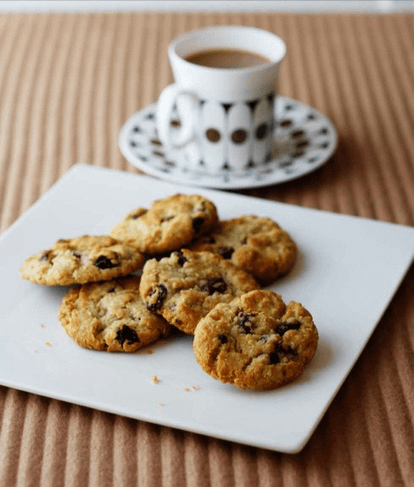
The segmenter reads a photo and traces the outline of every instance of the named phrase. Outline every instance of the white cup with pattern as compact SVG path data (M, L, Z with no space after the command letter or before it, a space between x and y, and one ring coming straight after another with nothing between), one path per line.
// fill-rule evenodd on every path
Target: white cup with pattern
M241 26L219 26L206 28L184 34L169 45L168 54L175 82L164 89L157 103L157 127L159 139L166 147L184 150L186 168L190 170L201 170L209 174L218 174L224 170L238 172L251 171L264 165L271 159L274 121L274 105L277 94L277 82L281 63L286 54L286 45L278 36L260 29Z

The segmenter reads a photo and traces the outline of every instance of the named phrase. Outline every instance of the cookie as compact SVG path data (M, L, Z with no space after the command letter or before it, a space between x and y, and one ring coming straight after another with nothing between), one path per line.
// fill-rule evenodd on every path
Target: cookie
M303 373L305 367L311 360L316 352L318 341L318 331L309 312L299 303L291 301L287 306L280 296L269 290L260 290L247 293L228 303L219 304L199 322L195 331L193 346L195 357L202 369L214 378L242 389L273 389L292 381Z
M188 334L193 334L199 320L204 316L218 303L232 301L235 297L252 290L259 289L259 286L251 276L216 254L208 252L194 252L184 249L180 251L175 251L171 255L160 260L154 259L147 261L144 267L140 287L141 296L149 310L159 313L171 324Z
M176 194L161 200L154 201L149 210L139 208L128 213L110 232L113 237L125 241L131 242L138 247L140 251L148 255L165 254L187 245L195 238L211 231L215 226L218 219L216 207L211 201L199 195Z
M95 281L106 280L129 274L141 268L145 261L145 257L134 246L126 244L108 236L90 236L86 235L77 238L57 241L54 246L26 259L21 269L21 276L26 279L39 284L50 285L63 285L82 284Z
M287 232L281 229L278 224L269 218L262 218L254 215L250 215L219 222L216 230L210 235L198 238L189 248L195 251L210 251L219 254L250 274L263 286L270 284L280 277L287 274L293 266L297 253L296 245Z
M113 352L134 352L140 348L168 335L171 329L170 325L160 316L148 311L139 294L140 276L128 276L109 281L84 284L84 285L72 288L62 301L59 313L59 319L69 336L79 345L92 349Z

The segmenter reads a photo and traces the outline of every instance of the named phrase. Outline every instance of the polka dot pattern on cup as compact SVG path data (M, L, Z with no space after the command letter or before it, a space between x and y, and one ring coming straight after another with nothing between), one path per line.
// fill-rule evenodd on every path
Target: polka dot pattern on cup
M235 172L229 164L225 163L214 173L208 172L201 160L196 169L186 164L186 155L183 150L164 147L158 137L156 126L156 104L151 105L136 113L124 124L119 137L120 150L126 159L137 168L148 174L167 180L194 186L229 189L258 187L281 183L304 176L325 164L334 153L337 146L337 132L332 123L323 115L310 106L286 97L278 96L275 105L275 115L276 123L274 127L270 127L266 124L259 124L250 136L259 140L267 135L271 129L274 137L272 151L266 163L258 168L254 162L249 161L244 172ZM243 128L235 128L229 135L235 147L245 143L249 136ZM212 127L207 129L206 137L212 144L219 143L222 135L217 128ZM171 130L179 131L181 123L177 114L173 113L171 120Z

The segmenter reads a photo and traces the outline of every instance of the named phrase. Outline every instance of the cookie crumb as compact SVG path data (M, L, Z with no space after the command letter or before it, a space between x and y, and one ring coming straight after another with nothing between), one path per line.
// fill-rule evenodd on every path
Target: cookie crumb
M164 407L165 404L161 401L159 401L158 400L157 407Z
M198 386L193 385L192 388L194 390L198 390L201 388Z
M41 324L40 322L40 327L43 328L45 328L45 324L42 322Z
M185 386L183 390L185 391L183 392L190 392L191 391L190 388L186 387Z
M158 384L159 383L159 379L155 374L152 378L152 382L155 384Z
M46 341L45 344L45 345L49 347L53 345L52 344L50 341Z
M36 354L38 352L37 348L33 348L33 350Z
M153 349L147 349L146 352L146 354L150 355L153 354Z

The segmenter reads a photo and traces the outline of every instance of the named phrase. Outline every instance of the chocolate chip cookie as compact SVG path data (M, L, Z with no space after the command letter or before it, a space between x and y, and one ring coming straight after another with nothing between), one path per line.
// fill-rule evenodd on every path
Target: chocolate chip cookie
M247 293L228 303L220 303L201 320L197 326L193 343L195 358L204 371L223 382L232 384L242 389L273 389L292 381L303 373L305 367L311 360L316 352L318 341L318 331L309 312L299 303L293 301L286 305L280 296L269 290L259 290Z
M229 302L237 296L255 289L259 289L259 286L251 276L216 254L208 252L194 252L184 249L180 251L175 251L171 255L160 260L154 259L147 261L144 267L140 287L141 296L149 310L160 314L171 324L188 334L193 334L199 320L204 316L217 304L223 302Z
M216 206L209 200L199 195L178 194L153 202L149 210L138 208L128 213L110 232L113 237L125 241L131 242L138 247L141 252L149 255L164 254L188 245L195 238L209 232L214 228L218 220Z
M293 266L297 253L296 245L288 233L280 228L278 224L271 219L250 215L223 221L219 223L215 231L209 235L198 238L189 248L195 251L210 251L219 254L250 274L263 286L268 285L289 272Z
M120 276L129 274L141 268L145 261L145 257L132 245L121 242L109 236L90 236L86 235L72 239L62 239L56 242L52 248L38 253L26 259L21 269L21 276L26 279L39 284L50 285L71 285L110 279Z
M81 346L96 350L115 352L133 352L144 346L154 342L159 338L168 336L171 329L170 325L160 316L148 311L139 294L140 276L128 276L109 281L85 284L71 289L62 302L59 313L59 319L70 337Z

